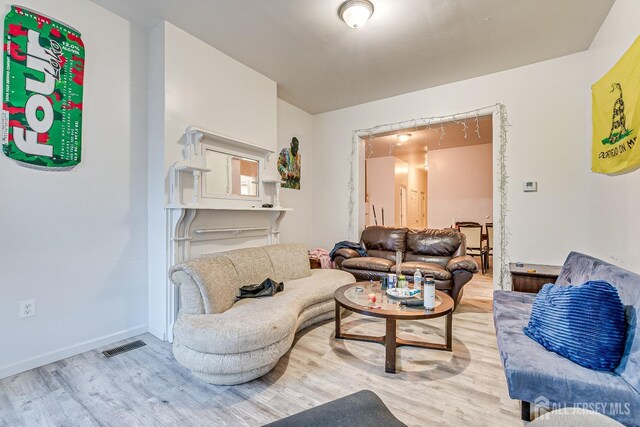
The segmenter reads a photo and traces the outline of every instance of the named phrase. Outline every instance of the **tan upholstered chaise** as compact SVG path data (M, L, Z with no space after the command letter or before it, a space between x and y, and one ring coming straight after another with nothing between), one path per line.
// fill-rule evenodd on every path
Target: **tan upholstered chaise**
M194 375L210 383L221 385L239 384L259 377L270 371L291 346L296 332L310 325L333 317L335 312L333 294L338 287L355 281L352 274L338 270L310 270L307 252L302 244L285 244L236 250L209 255L174 266L170 272L171 281L180 288L180 313L174 327L173 351L177 361L191 370ZM234 301L238 290L242 286L261 282L267 278L285 282L284 291L272 297Z

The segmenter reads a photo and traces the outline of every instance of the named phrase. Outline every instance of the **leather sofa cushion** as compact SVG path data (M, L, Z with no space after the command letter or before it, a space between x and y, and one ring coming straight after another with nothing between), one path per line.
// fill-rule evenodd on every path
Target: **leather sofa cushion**
M448 271L453 272L457 270L465 270L475 274L478 270L478 266L476 262L472 256L467 255L465 256L460 256L452 259L447 263L446 268Z
M431 229L424 229L420 230L408 230L407 235L407 251L415 254L437 256L446 256L451 257L456 251L462 243L462 238L461 234L455 231Z
M371 257L381 258L389 260L394 262L395 263L396 252L394 251L371 250L367 250L368 254Z
M343 261L342 265L344 268L355 269L359 269L379 271L386 272L390 271L390 267L394 265L394 262L386 259L373 257L361 257L357 258L353 258L349 259Z
M407 253L402 262L417 262L438 264L444 268L451 259L449 256L435 256Z
M433 275L436 280L449 280L452 278L452 274L440 265L432 263L414 262L407 262L400 264L401 273L405 275L411 276L415 273L416 269L420 269L423 276L428 275ZM395 266L392 270L395 271Z
M405 252L406 248L406 237L408 229L399 227L370 226L364 229L362 233L361 239L368 251L371 250L377 250L390 251L394 252L398 250Z
M349 248L340 248L334 252L334 259L341 257L345 259L347 259L361 256L356 250Z

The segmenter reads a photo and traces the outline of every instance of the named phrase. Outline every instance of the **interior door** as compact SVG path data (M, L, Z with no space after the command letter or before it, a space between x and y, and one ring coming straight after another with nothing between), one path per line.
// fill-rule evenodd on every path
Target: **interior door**
M425 192L421 192L420 195L420 211L421 225L422 229L427 227L427 223L426 212L427 212L426 205L426 196Z
M400 188L400 199L401 203L400 216L400 226L405 227L407 226L407 191L406 187L402 186Z
M409 190L409 210L408 215L410 227L415 228L420 228L421 218L420 206L419 199L419 193L415 190Z

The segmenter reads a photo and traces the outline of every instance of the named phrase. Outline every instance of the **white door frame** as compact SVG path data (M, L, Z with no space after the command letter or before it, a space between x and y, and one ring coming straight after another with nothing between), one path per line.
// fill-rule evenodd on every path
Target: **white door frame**
M422 191L421 193L420 191L420 201L419 199L420 207L420 222L421 226L426 228L427 226L427 215L426 196L426 192Z
M375 135L388 132L401 132L408 129L433 126L452 121L469 126L469 132L474 132L474 120L483 115L492 115L493 141L493 196L494 230L498 232L494 234L494 271L493 280L495 289L511 289L508 254L509 236L506 219L508 210L507 205L507 170L506 165L507 131L508 126L506 107L502 103L491 106L479 108L471 111L443 116L421 118L375 126L370 128L354 130L352 134L352 150L350 158L351 174L349 186L350 199L349 204L349 238L354 241L359 241L365 223L364 208L364 193L365 179L363 175L365 156L364 138L369 138Z

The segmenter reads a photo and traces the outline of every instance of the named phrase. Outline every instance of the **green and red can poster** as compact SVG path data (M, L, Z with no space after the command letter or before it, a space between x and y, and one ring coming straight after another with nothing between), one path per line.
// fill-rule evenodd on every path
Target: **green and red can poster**
M33 11L14 5L5 17L4 28L2 146L5 155L24 165L41 169L70 169L81 161L82 104L85 49L79 32L65 24Z

